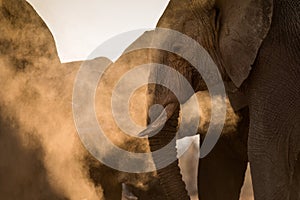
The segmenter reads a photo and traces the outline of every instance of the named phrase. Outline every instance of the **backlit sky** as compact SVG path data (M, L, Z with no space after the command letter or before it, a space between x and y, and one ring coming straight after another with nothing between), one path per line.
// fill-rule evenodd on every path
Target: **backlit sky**
M141 28L154 28L161 15L166 7L169 0L83 0L26 0L32 5L47 24L54 36L58 50L59 56L62 62L66 62L86 59L89 54L100 44L113 36L117 35L124 32Z

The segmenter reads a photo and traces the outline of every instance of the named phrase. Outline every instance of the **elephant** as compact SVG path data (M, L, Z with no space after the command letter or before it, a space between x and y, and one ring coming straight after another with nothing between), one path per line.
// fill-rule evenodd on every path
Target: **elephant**
M169 28L182 32L198 41L210 54L220 69L232 104L238 114L244 116L240 128L234 138L222 136L211 153L200 161L199 190L199 199L229 199L225 194L236 196L242 183L246 160L245 153L240 151L230 155L231 151L239 148L228 148L242 145L242 150L249 135L247 151L250 162L256 199L299 199L299 173L300 169L299 156L299 106L297 102L299 98L299 35L299 3L288 0L263 0L225 1L194 1L190 3L183 1L171 0L157 27ZM2 87L0 103L1 110L1 125L4 136L14 132L20 133L16 139L24 139L26 144L33 144L31 134L42 136L36 149L42 148L48 160L37 157L38 161L29 164L35 164L43 170L34 177L42 181L45 173L50 174L41 186L49 187L49 195L59 198L76 198L83 193L98 196L95 186L102 185L97 174L98 165L87 166L91 177L81 178L88 173L81 171L80 164L72 167L68 164L77 162L76 156L83 157L87 152L80 146L73 123L71 111L71 92L76 73L81 63L76 62L65 64L60 63L53 38L46 25L27 2L23 0L0 0L1 30L0 52L1 56L0 80ZM171 93L156 86L151 101L166 106L169 118L164 128L156 136L149 138L151 150L158 149L166 143L168 139L175 135L179 112L178 106L168 107L170 101L178 105ZM165 168L158 171L159 185L164 190L162 199L188 199L176 162ZM196 91L207 90L200 76L193 73L192 69L183 62L174 62L174 56L162 53L159 58L185 75ZM22 184L17 189L21 195L32 190L24 190L24 186L31 186L31 184ZM228 151L231 161L237 161L232 166L223 153ZM114 183L113 187L121 193L121 183ZM247 130L248 116L250 122L249 133L245 135L241 133ZM65 145L70 136L76 145ZM177 82L166 74L166 81ZM66 147L65 152L71 152L71 155L62 153L62 147ZM86 153L78 154L75 147L80 149ZM211 197L210 192L224 196ZM13 119L18 125L2 118ZM33 189L35 197L40 190ZM48 126L41 127L41 121ZM61 148L53 148L54 143ZM53 159L54 163L48 162L49 158ZM63 194L55 194L61 190ZM161 134L165 132L168 138ZM65 159L58 159L63 155ZM49 145L44 142L51 141ZM93 179L91 184L87 181Z
M241 113L245 120L241 126L241 132L247 132L246 136L239 136L241 141L246 141L244 145L250 165L254 191L255 200L300 199L300 68L300 11L300 1L288 0L230 0L226 1L218 0L201 0L187 1L171 0L157 24L157 28L165 28L181 32L198 42L208 53L218 68L221 75L231 104L237 113ZM227 151L234 151L228 147L234 140L221 136L216 146L208 156L200 160L198 182L199 199L210 200L225 199L239 199L239 192L243 182L246 162L231 163L229 167L224 167L221 163L228 162ZM165 123L161 113L153 120L149 120L147 128L140 135L148 135L151 151L157 150L169 143L176 134L180 109L178 100L172 92L159 84L149 86L148 93L149 99L149 108L155 104L163 105L167 119ZM190 63L176 55L166 52L161 51L150 54L154 59L171 67L182 74L190 84L195 92L208 90L206 84L201 76ZM157 170L160 184L164 191L165 199L189 199L178 166L178 160L164 168ZM181 79L171 75L169 71L160 70L153 73L149 76L164 77L165 82L181 87L183 84ZM182 48L188 53L190 48L176 44L167 44L176 48ZM174 144L170 156L176 157L176 149ZM168 43L167 36L159 42ZM235 152L232 157L242 152ZM161 122L164 127L159 130ZM185 93L184 89L179 92Z

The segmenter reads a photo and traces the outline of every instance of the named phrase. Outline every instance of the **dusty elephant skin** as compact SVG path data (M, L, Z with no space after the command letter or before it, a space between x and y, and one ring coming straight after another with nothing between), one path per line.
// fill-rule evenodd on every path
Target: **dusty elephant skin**
M299 199L300 170L299 153L300 112L299 105L299 1L286 0L244 1L219 1L213 2L195 1L191 4L177 0L171 0L170 4L159 22L158 26L178 30L197 40L211 55L220 68L232 103L241 119L236 130L232 130L232 134L222 136L215 148L206 158L200 161L199 174L199 198L204 199L238 199L247 161L246 150L250 158L256 200L279 199ZM71 94L73 82L80 63L60 64L53 39L46 26L34 11L24 0L0 0L0 86L1 130L0 135L3 148L0 167L2 172L0 178L2 197L11 197L11 193L17 191L16 198L63 199L97 199L101 198L116 199L120 197L121 186L116 176L123 176L91 159L78 140L71 113ZM176 161L168 167L159 171L160 181L151 183L154 189L150 190L151 198L142 190L135 188L131 189L142 199L158 199L157 195L163 199L188 199ZM156 52L153 56L160 63L164 63L182 72L192 84L196 91L206 89L205 84L188 63L171 54L160 53L158 58ZM176 109L160 134L150 139L151 150L158 149L174 137L178 121L179 109ZM175 98L159 86L150 91L150 102L166 105L170 102L162 100ZM234 92L239 89L247 98L238 97ZM250 120L249 146L247 150L247 131ZM2 162L8 155L12 155L15 159ZM15 190L9 190L11 185L20 186ZM176 156L175 146L174 152L170 152L170 156ZM242 108L247 102L250 108ZM144 181L141 176L134 179ZM139 55L128 60L138 59ZM28 172L23 175L22 170ZM126 181L127 177L120 180Z
M300 137L300 67L300 1L286 0L251 0L239 1L235 0L225 1L218 0L214 1L183 1L171 0L157 26L176 30L186 34L201 44L209 53L217 65L222 75L230 101L237 112L243 113L245 121L241 124L235 139L229 139L224 136L221 137L214 150L205 158L200 160L199 171L199 198L205 200L239 199L239 193L243 182L245 169L247 161L240 156L239 149L247 149L252 175L255 200L277 200L300 199L300 187L299 183L300 171L299 167ZM153 137L149 138L151 150L159 149L169 143L171 138L175 137L176 128L178 124L179 104L174 94L162 86L157 86L149 88L150 105L159 103L167 108L168 120L162 130ZM161 185L168 199L189 199L176 161L167 167L158 171ZM205 84L189 63L171 53L153 54L154 59L160 59L159 63L163 63L172 67L184 75L196 91L206 90ZM159 77L167 77L169 82L177 85L181 84L179 78L168 76L166 71L159 71ZM176 147L170 152L170 156L176 156ZM249 126L248 140L243 136L248 130L248 122ZM235 140L244 145L232 145ZM187 48L182 45L173 48ZM228 162L231 158L232 162Z

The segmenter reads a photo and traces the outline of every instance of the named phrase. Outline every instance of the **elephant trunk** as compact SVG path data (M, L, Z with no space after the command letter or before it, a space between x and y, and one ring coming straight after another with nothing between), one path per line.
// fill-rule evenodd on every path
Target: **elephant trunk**
M157 154L153 153L154 162L157 168L157 172L160 186L163 190L164 194L164 199L172 200L179 199L184 200L189 199L180 171L178 164L177 156L176 143L176 137L178 122L179 115L180 105L175 95L171 91L164 87L160 85L154 85L154 89L149 85L148 90L150 98L148 104L150 108L149 112L148 125L147 129L143 131L140 135L148 135L148 138L151 152L157 151L168 145L168 149L166 154L163 155L168 157L161 157L161 154ZM165 162L171 158L174 162L161 169L160 162ZM158 104L161 106L158 106L159 110L153 109Z
M184 200L189 198L187 192L185 188L185 184L182 180L182 176L180 172L180 169L178 165L176 146L176 140L173 140L176 135L176 131L178 122L179 112L179 105L171 104L167 112L169 111L168 116L171 116L167 120L162 129L159 133L151 137L149 137L149 141L151 152L158 150L162 148L171 142L173 147L169 150L168 155L169 157L173 157L175 161L166 167L157 171L158 176L160 184L163 189L165 195L165 199L173 200L178 199ZM167 104L166 108L169 106Z
M158 116L154 121L152 120L151 121L151 122L145 130L140 133L139 134L140 137L146 136L150 136L158 132L162 129L165 124L173 115L177 109L179 105L178 103L170 103L162 110ZM152 119L153 119L153 117L151 117Z
M183 103L189 99L189 97L193 95L195 91L199 89L198 85L203 86L199 83L203 80L199 78L197 82L193 82L193 68L183 59L175 55L167 53L157 52L150 56L154 57L153 63L162 63L167 66L171 66L172 70L169 68L154 68L150 73L149 80L155 80L155 84L151 84L148 86L149 100L148 104L150 109L149 114L148 126L146 130L142 131L139 135L144 136L148 135L149 145L152 152L159 150L168 145L167 156L169 158L162 158L156 159L154 153L153 154L154 162L157 168L157 172L160 184L163 189L165 195L164 199L175 200L179 199L184 200L189 199L178 164L176 144L176 137L180 107L180 103ZM160 162L164 162L170 159L170 158L175 161L161 169ZM185 80L191 85L193 89L187 89ZM174 74L174 70L178 72ZM161 108L158 110L154 109L156 108ZM158 107L154 105L160 105Z

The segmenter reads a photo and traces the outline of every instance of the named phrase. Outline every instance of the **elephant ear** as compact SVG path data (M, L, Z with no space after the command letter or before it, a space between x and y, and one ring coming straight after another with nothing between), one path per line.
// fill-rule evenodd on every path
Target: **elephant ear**
M227 73L236 87L240 87L243 82L248 76L251 70L251 67L255 61L260 47L264 39L267 35L271 25L273 10L273 0L232 0L228 1L216 0L216 6L220 11L220 17L219 42L221 54L225 65L225 69Z

